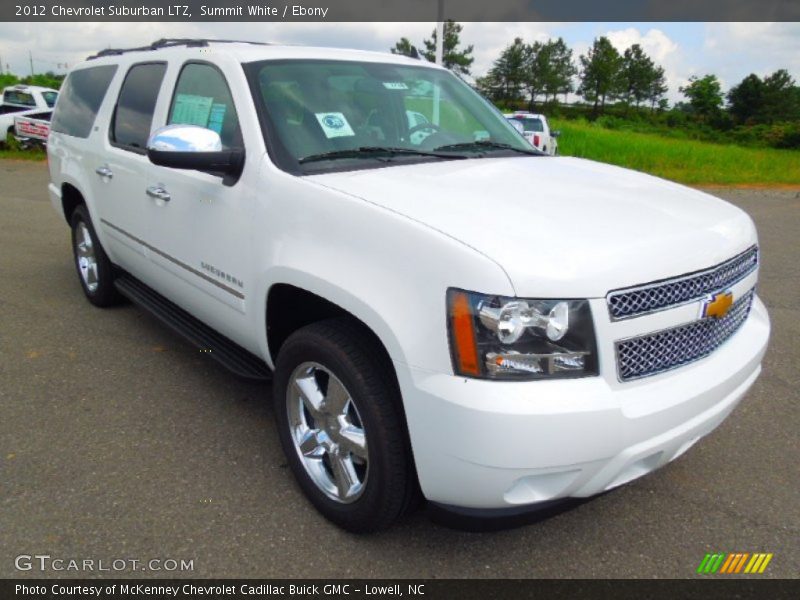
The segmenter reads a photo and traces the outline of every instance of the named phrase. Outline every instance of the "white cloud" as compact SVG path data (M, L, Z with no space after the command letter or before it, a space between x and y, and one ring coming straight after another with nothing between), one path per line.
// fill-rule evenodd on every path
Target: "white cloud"
M639 44L642 48L656 63L664 68L666 78L669 89L667 97L672 103L681 98L679 88L687 83L689 75L682 66L683 53L681 47L660 29L652 28L645 33L633 27L620 30L608 31L606 35L617 50L621 52L635 44Z
M664 32L658 29L650 29L644 34L636 28L631 27L627 29L607 32L607 36L616 49L621 52L635 44L639 44L647 54L651 56L657 63L663 63L679 49L679 45L668 37Z

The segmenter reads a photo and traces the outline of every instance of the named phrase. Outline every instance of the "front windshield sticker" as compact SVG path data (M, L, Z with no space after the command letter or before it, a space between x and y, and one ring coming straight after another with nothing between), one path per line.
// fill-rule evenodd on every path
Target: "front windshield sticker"
M348 137L356 135L343 114L338 112L333 112L329 113L314 113L323 130L327 138Z
M395 90L409 90L408 86L402 82L384 82L383 85L386 89Z
M187 94L177 94L170 123L175 124L182 124L195 125L203 127L207 127L209 123L209 117L213 102L213 97L209 97Z

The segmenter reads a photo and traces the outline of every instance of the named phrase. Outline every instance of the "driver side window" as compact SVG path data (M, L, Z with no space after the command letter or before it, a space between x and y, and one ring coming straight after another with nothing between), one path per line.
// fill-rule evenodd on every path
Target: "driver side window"
M221 72L213 66L203 63L188 63L183 68L179 76L169 113L168 124L185 124L196 125L218 132L224 149L241 148L243 143L238 117L231 93Z

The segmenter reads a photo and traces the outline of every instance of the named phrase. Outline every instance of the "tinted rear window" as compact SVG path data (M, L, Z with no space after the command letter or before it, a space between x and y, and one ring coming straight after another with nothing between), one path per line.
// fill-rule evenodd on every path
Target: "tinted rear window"
M515 121L521 124L526 132L543 132L544 128L542 120L538 118L522 117L512 117L508 119L514 121Z
M154 110L166 68L166 64L160 63L136 64L129 70L121 89L115 113L111 131L111 140L117 144L132 148L144 150L150 132Z
M62 87L56 109L53 116L51 127L52 131L58 132L77 137L85 138L89 136L98 111L111 81L117 69L116 65L105 65L74 71L70 74Z
M14 104L35 107L36 103L34 97L29 93L17 90L6 90L3 96L4 103Z

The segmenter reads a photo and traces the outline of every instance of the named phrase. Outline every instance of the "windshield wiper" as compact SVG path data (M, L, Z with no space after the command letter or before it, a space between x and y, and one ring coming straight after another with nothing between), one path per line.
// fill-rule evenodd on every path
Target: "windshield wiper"
M354 158L358 159L365 158L374 158L399 156L403 155L410 156L420 156L453 159L469 158L467 155L455 154L449 152L427 151L398 147L363 146L355 149L345 149L310 155L299 159L300 164L319 161L341 159Z
M452 150L466 150L470 149L487 150L504 150L517 152L523 154L534 156L544 156L545 154L532 148L528 149L519 148L506 143L496 142L488 140L475 141L451 144L440 146L434 149L435 152L448 152Z

